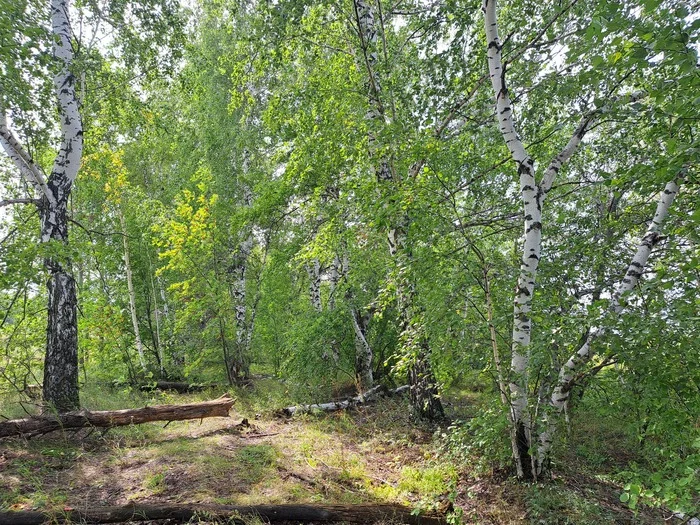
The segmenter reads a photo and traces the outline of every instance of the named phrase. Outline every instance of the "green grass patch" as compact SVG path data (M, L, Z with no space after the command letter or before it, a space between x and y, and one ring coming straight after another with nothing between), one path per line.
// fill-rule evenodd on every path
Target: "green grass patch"
M601 506L592 495L587 498L576 492L562 486L546 485L533 485L527 488L526 501L530 523L536 524L543 523L555 525L578 525L586 523L605 524L613 524L618 522L615 516Z
M264 444L247 446L237 450L235 456L234 460L236 464L236 468L240 469L239 473L242 479L250 483L256 483L262 480L268 473L272 471L278 460L279 454L273 446Z
M143 488L150 491L153 494L158 494L162 493L165 489L165 476L164 472L156 472L146 477L143 482Z

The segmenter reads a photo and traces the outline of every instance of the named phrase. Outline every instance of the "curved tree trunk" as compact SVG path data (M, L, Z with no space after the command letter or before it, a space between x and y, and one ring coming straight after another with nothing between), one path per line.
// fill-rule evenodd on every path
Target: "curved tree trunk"
M531 313L537 273L540 259L542 236L542 206L557 174L573 155L592 123L595 114L585 116L564 148L550 162L539 183L536 182L535 161L527 152L517 132L513 116L512 104L506 84L505 71L501 56L502 45L499 38L496 0L485 0L483 6L489 72L496 103L496 115L500 131L513 159L517 163L524 220L524 237L520 268L514 301L510 384L510 399L511 440L517 475L521 479L532 479L537 477L537 467L535 457L530 453L533 448L532 425L530 420L528 392L528 372L530 361L530 347L532 326Z
M590 359L594 355L591 348L594 341L604 335L605 330L602 326L589 330L587 337L579 348L560 369L558 379L552 394L550 403L552 409L545 419L544 427L539 436L537 472L541 474L546 473L550 463L551 446L558 423L562 413L566 413L571 390L576 381L577 374ZM607 315L617 315L623 311L624 307L620 300L622 295L633 290L641 277L653 247L662 239L658 232L679 190L680 182L680 179L668 182L660 196L654 216L647 230L640 240L635 254L624 277L619 284L613 296Z

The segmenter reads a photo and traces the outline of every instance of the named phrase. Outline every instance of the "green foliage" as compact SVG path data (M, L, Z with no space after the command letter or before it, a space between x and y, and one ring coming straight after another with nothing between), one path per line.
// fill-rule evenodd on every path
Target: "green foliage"
M454 421L446 431L440 434L440 443L445 453L455 461L471 470L477 475L510 468L511 462L511 452L508 445L508 422L501 410L493 408L488 409L481 409L477 415L466 421Z
M161 376L206 382L233 381L229 365L238 358L251 372L275 375L240 395L247 412L274 410L291 400L326 401L338 388L354 382L356 340L351 311L368 315L366 339L374 354L374 375L387 384L403 384L416 350L426 348L442 390L465 385L489 400L441 435L445 455L479 475L511 465L507 413L494 393L496 348L508 383L513 317L513 293L521 257L522 216L517 170L493 120L493 94L484 73L486 45L477 3L373 2L378 39L371 73L351 3L195 1L190 12L173 0L78 1L74 4L75 67L85 128L86 154L71 199L71 244L37 243L38 218L34 207L3 207L0 216L0 389L3 415L22 415L17 402L41 379L46 320L42 258L70 261L79 288L80 369L86 407L100 404L98 385L116 383L112 408L168 398L142 398L135 385ZM688 1L599 1L558 5L512 2L501 5L499 19L518 130L539 170L564 147L583 116L601 117L566 166L562 167L547 198L542 227L544 243L533 300L527 391L532 394L531 415L552 414L540 401L548 399L560 369L592 326L607 331L594 345L595 356L579 375L570 407L572 436L557 435L556 453L625 484L621 497L634 508L645 502L692 513L697 503L700 331L697 286L700 261L697 124L700 95L697 72L699 23ZM0 0L0 106L37 163L48 170L54 155L56 131L47 2ZM651 218L658 191L681 172L686 179L639 286L623 298L625 313L609 315L611 298ZM609 519L580 496L556 488L530 491L533 520L548 520L558 512L563 523ZM402 472L394 493L452 493L455 473L437 468ZM252 483L264 480L276 460L271 450L246 447L221 468L246 468ZM2 200L29 195L9 164L0 165ZM310 302L307 266L319 262L320 311ZM387 232L398 225L405 229L405 246L396 257L387 250ZM379 80L380 117L368 119L370 81ZM379 184L375 172L380 159L390 164L393 181ZM144 346L146 371L139 365L132 311ZM126 238L134 286L133 303L126 282ZM333 283L331 266L340 259L344 266ZM99 45L98 22L111 34ZM135 442L152 432L130 429ZM253 244L248 255L240 252L247 239Z

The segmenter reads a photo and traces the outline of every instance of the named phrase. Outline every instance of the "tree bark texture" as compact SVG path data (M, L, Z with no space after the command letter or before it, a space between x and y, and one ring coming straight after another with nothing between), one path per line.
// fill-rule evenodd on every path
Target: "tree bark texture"
M511 101L505 79L505 71L501 55L502 45L498 35L497 0L485 0L483 6L487 48L488 68L496 103L496 116L501 133L513 159L517 163L524 218L524 238L520 269L514 301L510 380L509 384L510 398L511 441L518 479L532 479L537 477L537 467L535 457L530 454L533 445L532 428L528 406L528 371L530 356L532 302L541 252L542 228L542 207L545 197L550 190L555 177L562 167L566 164L578 147L593 121L594 114L584 117L564 148L550 162L538 184L536 180L535 162L527 152L515 128Z
M590 329L583 344L560 369L548 409L544 412L542 428L535 429L530 420L528 394L528 369L530 361L531 319L532 302L541 250L542 230L542 205L559 171L570 160L586 134L608 108L600 108L585 114L566 145L548 164L538 184L536 180L534 163L517 134L513 118L512 106L505 80L505 71L501 56L502 46L498 35L497 0L485 0L483 5L489 72L496 101L496 115L500 131L513 159L517 163L524 214L524 240L520 270L515 296L510 379L510 410L512 445L518 478L535 479L544 474L548 466L554 432L559 415L565 411L575 374L591 357L591 343L603 334L603 328ZM621 294L631 291L641 275L652 248L659 240L658 230L678 190L678 180L666 184L650 227L640 242L638 250L614 295L609 314L617 314L623 309L619 299ZM626 102L635 102L644 94L636 92L624 97Z
M41 229L40 234L42 243L56 242L60 246L68 243L68 224L67 205L73 183L77 176L82 156L83 144L83 129L75 87L75 78L71 70L73 55L68 0L50 0L50 10L53 40L53 54L58 64L58 71L53 80L58 103L61 137L61 143L48 179L8 126L4 108L0 107L0 144L18 169L22 177L38 196L37 204L40 214ZM76 285L70 271L70 264L67 258L53 255L44 259L49 275L47 286L48 298L47 342L44 375L44 400L60 412L78 408L77 307Z
M121 208L121 203L117 203L117 212L119 217L124 249L124 259L127 281L127 286L129 297L130 314L134 331L135 342L141 368L144 373L147 371L144 349L138 319L136 304L136 296L133 283L133 274L130 261L130 255L125 217Z
M447 523L443 517L434 515L419 516L413 515L411 509L397 505L381 504L341 505L267 505L245 506L211 505L148 505L130 504L118 507L99 507L82 510L73 509L54 513L36 511L0 512L0 525L40 525L46 523L114 523L165 520L184 523L203 521L220 521L244 525L250 522L250 518L257 517L265 522L326 523L351 523L364 524L394 522L412 525L441 525Z
M311 304L316 312L321 313L323 309L321 295L321 268L319 259L315 258L310 262L312 263L306 265L307 273L309 277L309 296Z
M356 381L361 392L371 389L374 383L372 365L373 355L372 350L367 340L367 332L369 320L369 313L363 311L362 313L355 309L351 309L351 314L355 338L355 369Z
M159 405L141 408L110 411L88 411L70 412L54 415L47 415L0 422L0 438L15 436L31 436L43 434L57 430L74 429L89 427L109 428L143 423L155 421L174 421L212 417L227 417L234 401L230 396L226 395L214 400L190 404L176 405Z
M250 364L249 349L252 336L252 319L253 315L249 316L246 290L249 258L254 246L254 237L251 229L247 227L239 234L241 239L233 254L229 272L230 276L229 291L233 304L236 321L236 337L234 350L227 360L228 375L235 384L247 380L250 374ZM253 195L248 186L244 185L243 205L247 207L253 206ZM248 171L248 152L244 150L243 159L243 171L246 175Z

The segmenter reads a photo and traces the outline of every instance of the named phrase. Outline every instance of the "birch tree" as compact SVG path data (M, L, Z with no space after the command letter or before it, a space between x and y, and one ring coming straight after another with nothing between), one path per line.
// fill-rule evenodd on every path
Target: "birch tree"
M377 22L373 6L363 0L354 0L353 4L360 44L360 67L365 70L369 104L369 109L367 114L369 151L378 183L383 187L388 206L399 208L392 211L387 232L387 240L390 254L396 263L396 291L403 342L409 355L406 360L410 386L410 396L413 407L420 416L432 420L444 419L444 411L440 399L437 382L430 364L430 346L422 322L422 313L415 297L416 291L410 274L412 253L407 237L410 218L395 202L399 195L402 177L392 164L392 159L383 151L392 150L378 141L377 134L391 119L396 110L392 106L391 93L387 94L382 91L382 81L379 69L380 56L387 58L385 35L379 29L385 24L381 17Z
M563 365L552 388L551 400L542 407L538 406L542 399L531 399L529 375L532 359L531 336L533 328L532 310L537 276L542 254L543 204L558 174L564 169L589 133L614 106L633 104L645 97L647 93L630 91L625 94L608 93L609 98L595 108L586 110L563 148L545 164L545 168L538 177L536 163L525 147L517 131L511 90L506 83L506 65L502 57L503 44L500 40L497 1L486 0L483 5L489 74L496 103L496 117L500 133L518 170L520 195L523 209L524 231L520 269L514 301L509 394L509 408L512 447L518 478L538 480L548 472L552 442L559 417L566 408L575 375L593 356L592 344L606 332L603 328L593 327L588 330L581 346ZM661 238L659 232L679 189L680 179L678 174L674 174L661 193L655 214L647 231L638 242L638 248L624 276L612 296L608 315L619 315L624 308L619 298L631 292L644 272L651 251ZM543 421L533 420L532 408L544 417Z
M61 143L48 177L10 128L6 111L7 101L0 108L0 141L5 152L15 165L20 175L32 191L32 196L40 213L41 225L41 242L47 245L54 243L65 246L68 242L68 203L73 184L78 174L83 150L83 129L76 89L76 78L72 69L73 55L69 5L68 0L52 0L50 4L51 25L53 38L53 52L58 71L54 77L54 86L59 108ZM48 313L47 336L43 389L44 400L60 412L76 409L79 405L78 386L77 296L75 281L70 268L70 260L57 256L46 255L45 265L49 275L47 286L48 296Z

